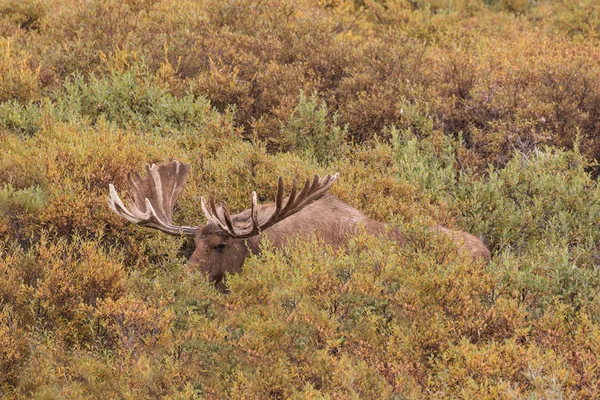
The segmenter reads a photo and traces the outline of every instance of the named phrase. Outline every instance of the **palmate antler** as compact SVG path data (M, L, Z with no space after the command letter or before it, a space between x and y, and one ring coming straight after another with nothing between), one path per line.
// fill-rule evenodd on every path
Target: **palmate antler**
M168 163L158 165L146 166L146 177L142 178L137 172L129 173L128 178L130 185L131 200L129 209L124 205L112 184L109 185L110 194L108 205L114 212L135 224L152 228L177 236L190 235L196 235L198 227L182 226L173 225L173 210L177 200L185 185L191 166L175 161Z
M129 173L128 177L130 186L131 198L129 209L124 205L112 184L109 185L110 194L108 205L114 212L135 224L160 230L172 235L196 235L200 227L194 226L179 226L173 225L173 210L177 200L183 189L188 177L190 166L176 161L159 165L146 166L146 177L142 178L137 172ZM294 179L289 197L284 200L284 190L283 179L279 177L278 188L274 209L261 224L258 220L258 208L256 191L252 193L252 200L250 212L251 226L236 227L226 205L222 204L218 208L213 198L207 205L205 198L201 198L202 209L209 223L214 223L230 236L236 238L249 238L274 225L284 219L298 212L327 193L329 189L338 178L338 174L321 178L316 174L312 182L308 178L300 194L296 193L298 182Z
M297 195L297 187L298 181L294 179L289 197L284 202L284 190L283 179L279 176L277 196L274 209L264 222L259 223L258 218L258 208L256 191L252 193L252 199L250 212L251 226L243 228L236 228L226 204L222 203L218 209L213 198L207 203L204 197L201 198L201 203L202 209L208 221L214 223L226 232L232 237L239 238L248 238L257 235L262 231L276 224L282 220L298 212L308 205L324 196L339 176L336 172L335 176L328 175L322 179L317 175L315 175L311 185L310 179L307 179L301 192Z

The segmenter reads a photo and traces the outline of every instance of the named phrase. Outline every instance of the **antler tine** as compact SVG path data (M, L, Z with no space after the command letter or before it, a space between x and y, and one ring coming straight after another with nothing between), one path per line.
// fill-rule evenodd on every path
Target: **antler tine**
M257 195L255 191L253 191L252 194L251 215L252 226L254 227L258 227L259 226L258 217L258 212Z
M294 180L293 186L284 209L279 212L276 209L268 220L259 227L258 230L263 230L298 212L327 193L329 189L337 179L339 175L337 172L334 176L328 175L321 180L318 175L314 176L312 183L307 179L302 190L297 197L296 194L297 180Z
M221 203L222 208L223 206L223 211L224 219L228 229L228 231L233 233L234 231L233 223L231 218L229 210L226 204L225 203Z
M310 179L308 178L307 178L303 189L301 193L298 197L297 203L300 204L304 199L309 197L315 190L319 182L319 176L315 174L312 183L310 183Z
M219 217L218 211L216 207L215 199L211 198L210 200L211 214L213 217L218 223L218 224L222 229L227 230L226 224L223 223Z
M228 231L227 225L220 219L214 199L211 197L207 208L206 200L202 195L201 200L201 207L208 221L214 223L222 229Z
M232 218L228 208L225 203L221 202L222 212L220 214L214 199L215 198L211 198L209 202L209 207L206 206L206 201L203 196L201 199L201 206L204 213L208 221L214 223L229 234L230 236L237 237L238 235L235 230Z
M280 176L278 179L278 188L276 198L276 209L275 214L279 214L282 208L282 206L284 195L284 189L283 178Z
M189 165L175 161L159 165L146 166L146 177L142 178L138 172L129 172L128 177L131 199L130 210L124 205L113 185L109 184L109 193L108 204L112 211L125 218L132 223L160 230L172 235L195 235L199 227L183 226L176 226L172 224L172 215L175 204L185 185L189 171Z
M283 208L283 213L286 214L294 205L296 201L297 190L297 186L298 182L296 178L295 177L292 184L292 188L284 209ZM306 182L300 194L301 197L306 187Z
M314 191L319 183L320 180L319 175L315 174L313 180L310 190L311 192ZM325 179L328 179L329 177L329 175L327 175Z
M280 176L278 180L278 189L276 197L276 205L274 211L266 222L261 226L270 226L273 221L277 220L282 213L286 214L289 209L293 204L295 200L296 196L297 186L297 179L293 179L292 188L285 205L283 208L283 201L284 191L283 178ZM258 227L260 225L255 225Z
M302 189L298 195L297 191L298 181L294 179L288 200L284 200L284 190L283 179L279 176L278 183L278 188L275 201L274 208L263 223L259 223L256 191L252 193L252 202L250 210L251 225L247 228L237 231L226 206L227 205L223 205L223 213L221 216L213 202L210 209L206 208L204 199L202 199L202 208L208 220L214 223L233 237L240 238L247 238L255 235L288 217L298 212L327 193L329 189L337 179L339 175L335 174L320 178L316 174L313 179L307 179Z
M220 213L213 198L211 199L208 206L204 197L201 198L201 205L208 222L212 222L225 231L229 235L236 238L248 238L258 234L263 230L298 212L324 195L338 178L339 174L332 175L321 178L317 175L314 176L313 180L307 179L300 193L297 194L298 180L294 179L288 200L284 200L284 188L283 179L279 176L278 183L278 187L273 210L263 223L259 223L258 212L258 205L256 192L252 192L252 199L250 211L250 215L251 225L244 229L237 230L231 216L228 208L225 203L221 203L222 209Z
M311 184L310 178L307 178L300 194L296 197L290 196L290 200L286 206L286 211L289 212L289 210L297 207L308 197L315 191L316 187L319 183L320 180L318 175L315 175ZM329 177L329 175L326 176Z
M329 174L321 180L323 181L322 183L318 176L319 175L315 175L315 180L313 184L313 185L317 186L317 183L319 187L314 188L314 195L319 195L322 190L323 194L328 190L330 186L329 182L333 179L333 180L332 184L337 178L338 174L335 174L335 178Z

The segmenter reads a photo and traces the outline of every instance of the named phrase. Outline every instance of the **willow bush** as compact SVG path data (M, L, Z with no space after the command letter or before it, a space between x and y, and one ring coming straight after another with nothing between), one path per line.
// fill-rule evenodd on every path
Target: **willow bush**
M445 0L433 1L217 1L9 0L0 6L0 396L10 398L487 398L594 398L600 396L598 348L600 337L600 189L598 185L598 10L594 2ZM360 235L343 248L326 247L313 237L276 250L265 244L261 255L249 257L241 274L225 277L231 294L220 294L186 263L194 242L134 227L106 207L109 182L125 192L128 172L173 158L191 164L193 169L174 216L178 224L204 224L199 196L216 196L238 211L248 207L253 189L265 203L273 197L278 174L289 184L294 177L341 172L332 192L371 217L397 225L411 240L403 248L386 239ZM490 265L476 264L426 228L437 224L468 231L482 238L493 253Z

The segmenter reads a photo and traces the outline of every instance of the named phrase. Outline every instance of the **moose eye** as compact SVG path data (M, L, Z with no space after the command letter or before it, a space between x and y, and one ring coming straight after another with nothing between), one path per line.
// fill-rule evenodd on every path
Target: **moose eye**
M225 246L225 244L221 244L223 243L217 245L213 248L219 252L222 252L224 250Z

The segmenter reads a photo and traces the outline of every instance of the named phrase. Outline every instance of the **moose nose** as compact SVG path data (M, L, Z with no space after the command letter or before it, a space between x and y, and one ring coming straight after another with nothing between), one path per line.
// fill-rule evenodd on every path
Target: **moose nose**
M216 284L217 284L223 280L224 274L222 273L214 273L212 272L208 274L208 276L209 282L213 282Z

